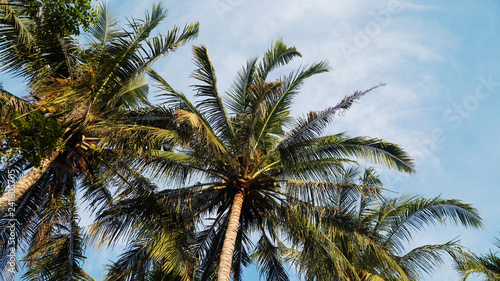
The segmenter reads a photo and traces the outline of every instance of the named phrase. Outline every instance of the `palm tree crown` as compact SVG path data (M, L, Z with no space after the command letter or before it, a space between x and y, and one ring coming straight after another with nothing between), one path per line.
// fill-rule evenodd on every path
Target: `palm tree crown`
M256 58L248 61L224 97L219 93L215 71L205 46L193 47L194 61L197 67L192 76L198 81L193 87L199 100L194 103L190 102L183 93L175 90L154 71L150 72L152 78L158 82L164 104L147 110L131 112L136 124L104 125L123 137L121 141L109 140L110 145L121 147L133 137L141 135L141 147L129 153L142 153L141 161L135 163L142 167L142 171L166 180L168 184L176 184L180 187L173 193L172 189L154 191L157 197L170 202L175 198L191 206L191 218L207 218L212 222L196 239L197 243L193 253L202 261L200 273L202 281L218 276L219 280L228 280L231 270L235 280L241 280L240 269L249 262L249 232L258 231L262 241L269 241L266 250L270 250L277 237L276 229L271 221L279 220L278 209L300 202L309 205L336 187L335 178L342 173L346 165L351 165L358 159L369 160L410 174L413 166L411 158L398 146L379 139L363 137L348 137L343 134L322 136L323 131L333 120L336 114L348 109L356 100L377 87L347 96L338 104L321 111L312 111L300 118L292 118L290 110L293 100L299 93L302 83L309 77L329 71L325 62L304 66L273 81L268 81L268 76L276 69L287 64L301 54L294 48L287 46L279 40L273 44L260 61ZM117 205L104 211L96 224L96 232L103 240L114 239L120 231L114 218L131 206ZM283 267L268 272L268 280L288 280ZM274 255L269 255L263 263L273 263ZM217 269L216 260L221 263Z
M299 214L291 212L289 221L300 221L303 225L288 225L288 232L293 246L285 252L285 257L297 266L298 271L307 280L417 280L425 273L429 273L443 261L442 256L447 253L452 257L460 256L461 248L456 240L436 245L425 245L409 250L405 249L405 244L411 241L415 232L424 230L427 225L443 224L447 221L467 227L480 228L482 221L476 209L458 200L446 200L438 197L430 199L413 196L404 196L388 199L381 195L382 183L371 169L367 169L361 177L356 169L352 169L338 182L343 188L329 194L326 204L316 210L312 220L304 220Z
M5 133L3 152L10 157L2 168L2 188L6 188L8 171L15 171L16 184L12 188L16 197L10 197L6 191L0 199L0 216L4 226L12 218L16 219L17 244L23 246L28 254L27 262L28 266L27 278L38 278L42 280L59 280L57 276L78 272L73 268L58 272L50 269L49 263L68 263L76 267L84 260L81 254L83 234L77 223L76 192L79 186L87 187L84 197L90 198L94 192L89 187L100 176L99 167L108 163L106 157L120 157L115 151L99 146L104 133L96 128L96 124L120 116L121 111L140 105L147 105L148 86L145 77L147 71L155 61L195 37L199 24L188 25L183 29L175 27L164 35L150 36L152 32L166 16L166 9L161 5L155 5L150 13L146 13L145 20L129 19L129 30L119 28L115 20L103 6L96 25L91 28L88 47L84 48L78 41L70 37L61 38L41 36L33 19L15 7L1 6L2 22L0 27L3 69L25 78L31 91L27 99L18 98L5 91L0 92L2 129ZM50 134L35 125L39 123L52 125L47 127L58 134ZM9 231L3 227L0 233L3 242L9 237ZM43 136L38 139L28 134L20 133L20 129ZM9 201L16 204L15 211L7 213ZM6 269L6 255L2 255L1 269ZM74 276L77 280L89 278L84 274ZM25 145L29 140L42 145ZM3 244L0 248L3 254L8 249Z

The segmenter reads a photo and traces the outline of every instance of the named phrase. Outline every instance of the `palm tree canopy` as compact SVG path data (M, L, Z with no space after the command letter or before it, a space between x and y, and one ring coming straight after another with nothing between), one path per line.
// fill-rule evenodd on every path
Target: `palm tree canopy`
M64 37L70 35L79 35L81 29L88 30L95 20L97 13L97 9L91 5L91 0L33 0L17 1L7 0L0 3L1 9L5 11L10 11L14 13L26 15L36 23L38 31L42 36L49 36L54 35L60 37Z
M0 224L5 226L11 218L17 219L16 230L16 242L27 255L27 279L35 276L40 280L57 280L65 272L73 272L75 280L88 280L88 276L77 269L83 260L83 234L77 225L79 221L75 204L77 189L84 189L83 197L90 200L99 192L92 188L100 183L100 172L109 161L120 157L116 149L102 146L100 142L105 133L96 129L96 124L120 116L122 111L141 105L147 105L148 86L145 75L154 62L194 38L198 30L198 23L191 24L181 28L175 27L163 35L151 36L151 33L166 16L166 9L161 5L154 5L151 12L147 12L144 19L129 19L129 29L122 29L117 24L117 20L103 7L95 25L90 30L89 43L85 49L77 40L70 37L59 38L54 34L45 38L36 31L36 21L22 13L15 14L10 18L4 16L0 31L3 35L0 47L3 51L0 58L3 63L3 70L26 78L31 94L25 99L18 98L5 91L1 91L1 128L3 132L2 153L10 157L1 166L2 207L10 200L5 189L9 183L10 171L15 171L16 186L15 211L5 214L7 208L2 209ZM8 258L5 254L8 249L5 245L0 248L2 255L0 265L6 278L10 277L6 272ZM8 238L9 230L3 227L0 233L3 242ZM62 270L68 261L73 267ZM49 269L51 268L61 268L60 273ZM12 7L1 7L6 11Z
M392 199L383 198L380 193L382 184L371 168L360 177L355 169L340 181L345 188L330 194L325 207L317 209L314 223L303 220L305 224L303 227L311 230L301 232L299 227L288 226L294 246L286 251L285 255L297 268L307 280L417 280L425 273L430 273L443 262L443 255L448 253L452 258L460 255L461 247L457 241L452 241L442 244L421 246L407 251L405 245L412 240L416 232L424 230L426 226L444 224L448 221L461 226L477 228L481 227L482 221L476 209L458 200L446 200L438 197L430 199L413 196L402 196ZM300 221L298 214L290 212L290 221ZM337 261L343 259L350 262L343 265Z
M329 71L328 63L321 62L303 66L270 82L268 78L273 72L301 55L294 47L288 47L279 39L264 55L262 59L251 59L239 73L226 95L221 95L217 86L217 76L205 46L193 46L194 62L197 68L191 76L197 81L193 86L197 100L193 103L181 92L177 91L152 69L150 75L162 92L159 97L163 99L163 105L129 111L122 122L101 122L98 128L115 137L103 140L110 147L129 149L122 160L134 164L142 172L165 181L169 188L155 191L156 196L184 202L191 208L190 217L196 221L205 218L212 222L198 236L194 254L202 261L199 275L202 280L214 278L227 227L231 224L230 210L235 208L235 198L241 198L241 214L237 218L234 255L232 266L234 280L241 280L241 269L250 262L250 231L258 231L261 236L258 248L260 252L266 251L269 255L259 262L268 270L267 280L289 280L285 271L278 263L277 244L276 222L271 222L279 219L278 209L300 202L306 205L320 203L325 194L337 188L336 179L348 165L355 164L358 159L374 162L407 173L413 172L413 163L408 154L397 145L376 138L362 137L348 137L344 134L322 135L336 115L350 108L359 98L382 85L344 97L342 101L321 111L312 111L296 119L289 113L293 100L300 92L300 88L306 78ZM94 235L104 241L116 240L120 231L113 222L117 214L126 209L104 208L94 228Z

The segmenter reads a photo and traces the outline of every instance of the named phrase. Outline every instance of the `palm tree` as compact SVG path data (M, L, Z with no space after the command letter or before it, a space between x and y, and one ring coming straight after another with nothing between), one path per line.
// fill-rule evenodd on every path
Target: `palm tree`
M491 253L483 255L479 255L472 253L465 253L456 257L455 260L456 264L456 268L462 275L462 280L465 281L468 279L470 275L477 274L482 276L489 281L496 280L500 280L500 258L496 252L490 252ZM500 241L498 238L495 244L496 248L500 248Z
M66 231L71 238L71 250L84 244L76 242L82 239L81 232L76 230L74 221L78 221L74 204L76 191L79 185L87 190L83 197L92 200L102 195L97 187L103 183L100 172L110 159L119 157L116 149L102 146L99 142L104 136L95 124L121 116L121 111L140 105L147 105L148 86L144 75L155 61L194 38L198 30L198 24L187 25L184 29L174 28L165 35L158 35L150 38L150 34L166 16L166 11L162 5L155 5L144 20L129 19L130 30L118 28L116 20L103 8L96 24L91 30L91 41L85 50L74 38L41 38L32 19L14 7L2 7L4 14L1 30L2 35L0 60L4 63L4 70L26 78L31 92L27 99L21 99L4 91L0 93L2 129L4 133L2 154L9 158L3 163L1 180L3 189L13 178L18 181L10 187L11 193L5 191L0 199L0 215L2 225L8 224L8 219L16 219L16 244L28 250L28 273L38 272L40 280L57 280L57 276L45 275L33 266L49 268L46 259L55 255L53 245L67 245L62 242L53 244L43 243L44 239L59 239L57 234ZM84 258L77 252L69 254L70 264L75 265ZM8 228L1 228L0 235L5 243L10 235ZM5 273L7 256L2 255L2 268ZM45 124L43 131L35 124ZM3 244L1 248L3 254L8 250ZM57 263L58 259L49 259L52 263ZM7 212L14 204L15 208ZM33 133L25 134L19 131ZM33 140L36 145L30 145Z
M304 222L304 226L287 225L291 243L294 247L287 250L285 256L296 265L298 272L308 280L418 280L422 273L431 273L434 268L442 263L442 256L447 253L452 257L458 256L462 250L456 241L435 245L425 245L406 251L404 244L412 240L414 232L421 231L428 225L443 224L450 219L454 224L477 228L481 226L481 220L476 209L457 200L448 200L437 198L428 199L412 196L403 196L392 199L385 199L376 191L382 189L382 184L371 168L358 178L360 183L355 183L359 172L353 169L341 182L344 188L332 193L325 208L319 208L312 222L300 218L296 212L289 212L291 218L285 221ZM342 268L338 266L339 258L348 261Z
M13 8L17 10L30 15L32 19L36 21L37 28L42 35L47 36L55 35L60 37L64 37L68 35L79 35L81 29L88 30L94 22L96 11L92 5L91 0L60 0L56 1L52 0L23 0L19 1L13 0L5 0L0 3L1 6Z
M144 172L164 180L170 185L177 185L175 198L191 207L191 223L211 223L198 235L194 252L201 262L199 276L202 280L215 279L228 281L232 270L235 281L239 280L242 267L250 262L249 251L249 234L254 231L260 234L263 241L272 241L278 236L273 225L278 218L277 210L298 201L308 205L292 192L320 195L336 187L335 177L341 173L345 165L355 163L356 159L368 160L404 172L412 172L412 159L397 145L373 138L363 137L350 138L342 134L322 136L323 131L333 120L335 115L348 109L358 99L379 86L347 96L338 104L321 111L312 111L304 116L294 119L290 113L293 98L298 95L302 83L309 77L328 71L328 64L322 62L302 67L273 81L268 81L268 75L301 54L293 47L288 47L280 39L265 53L260 63L257 58L249 60L224 98L219 92L214 68L210 60L207 49L203 46L193 47L194 59L197 68L192 76L199 82L193 86L199 99L194 103L190 102L184 94L175 90L155 72L151 70L151 76L163 91L164 104L149 110L159 116L140 117L135 125L105 126L119 135L122 130L130 135L148 132L142 146L153 148L148 151L142 149L142 160L134 163ZM103 241L116 239L112 224L112 211L97 220L95 234ZM272 262L277 256L269 255L266 261L279 266L268 273L268 280L287 280L285 269ZM111 142L115 146L120 147L120 142ZM155 193L161 196L164 191L160 190ZM154 148L165 143L161 149ZM271 250L272 242L266 249Z
M108 237L117 237L123 234L130 240L125 251L117 261L108 266L108 272L105 280L116 281L135 280L139 281L166 280L181 281L194 280L195 268L198 262L192 248L195 236L195 225L188 222L189 206L181 201L176 200L175 191L157 193L157 186L146 182L141 185L136 183L133 193L130 188L117 195L118 200L113 204L107 204L105 211L100 213L97 219L100 229L106 229ZM99 241L102 247L105 241ZM91 236L96 237L96 233L91 233Z

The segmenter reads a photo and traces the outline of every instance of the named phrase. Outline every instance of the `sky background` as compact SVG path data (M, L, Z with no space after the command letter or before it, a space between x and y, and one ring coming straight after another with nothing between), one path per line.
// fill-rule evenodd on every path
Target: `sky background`
M331 64L332 71L307 80L293 108L293 114L299 115L310 110L320 110L338 103L345 95L369 88L381 82L388 84L383 88L372 92L363 98L328 128L327 134L346 132L352 136L368 136L380 138L401 145L415 160L417 173L410 176L379 169L387 188L399 193L461 200L478 208L485 221L483 230L469 230L457 227L431 228L417 234L410 247L426 244L444 243L457 237L464 246L478 253L484 253L493 248L494 236L500 236L499 198L500 120L500 70L498 66L500 59L500 2L496 1L359 1L296 0L266 1L222 0L197 1L164 1L170 15L156 31L163 34L174 24L183 26L187 22L200 21L200 33L195 41L156 63L155 68L175 88L188 93L193 82L189 77L194 68L190 46L203 44L207 46L219 80L219 89L227 89L236 73L249 58L262 55L276 38L282 38L286 44L296 46L303 56L292 67L325 60ZM108 0L108 6L123 18L127 16L143 17L145 9L150 9L156 1ZM86 264L87 271L98 279L104 265L119 252L118 248L102 250L96 254L90 252ZM424 280L460 280L449 263L430 276L425 276ZM19 94L25 90L22 85L2 77L6 89ZM258 280L255 269L245 271L245 280Z

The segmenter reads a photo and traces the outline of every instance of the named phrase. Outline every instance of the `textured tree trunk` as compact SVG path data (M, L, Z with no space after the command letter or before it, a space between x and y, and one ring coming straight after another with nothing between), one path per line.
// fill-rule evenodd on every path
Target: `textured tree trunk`
M243 203L244 199L244 190L240 190L234 197L233 202L230 213L228 227L226 231L225 237L222 249L218 271L218 281L229 281L231 272L233 254L236 240L238 232L240 216Z
M11 191L7 190L0 198L0 219L8 210L9 206L9 202L16 202L39 180L49 167L51 164L60 153L60 147L50 155L50 156L42 160L39 168L34 167L23 177L13 186L9 186Z

